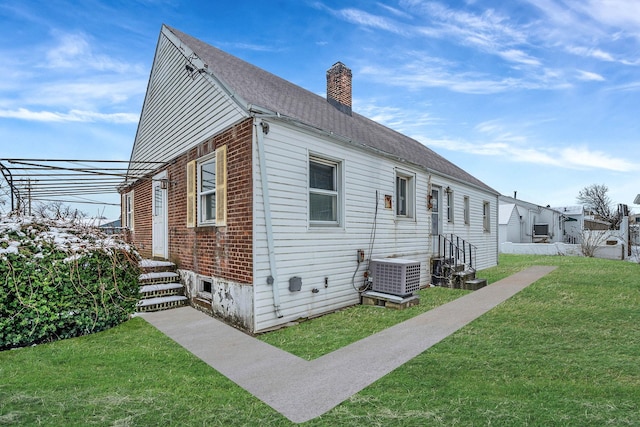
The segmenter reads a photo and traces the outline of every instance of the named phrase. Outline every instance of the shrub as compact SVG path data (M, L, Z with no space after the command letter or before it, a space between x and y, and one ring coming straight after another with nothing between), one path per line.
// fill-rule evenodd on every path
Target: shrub
M116 237L107 235L94 228L63 220L37 220L27 217L0 217L0 349L4 349L41 343L93 333L112 327L128 319L135 310L139 290L138 281L138 255L134 249Z

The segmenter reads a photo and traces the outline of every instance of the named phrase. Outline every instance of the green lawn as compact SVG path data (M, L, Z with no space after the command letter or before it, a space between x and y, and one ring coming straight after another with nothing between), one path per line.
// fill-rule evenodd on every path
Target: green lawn
M481 273L492 282L534 264L559 265L557 270L319 418L304 424L311 426L399 426L460 425L613 426L640 425L640 265L624 262L571 257L502 256L499 266ZM288 420L185 351L137 317L127 323L103 333L30 348L0 352L0 425L99 425L288 426ZM374 307L356 307L259 337L266 341L310 360L387 326L460 296L463 291L436 288L422 291L421 306L400 312Z

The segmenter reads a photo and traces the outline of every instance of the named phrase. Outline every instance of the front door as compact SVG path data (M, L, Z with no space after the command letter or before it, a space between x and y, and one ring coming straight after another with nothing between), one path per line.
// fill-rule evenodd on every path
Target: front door
M166 171L153 177L152 192L152 245L153 257L168 258L168 213L167 204L168 184Z
M433 188L431 194L431 213L432 221L431 234L434 236L438 236L440 233L440 188Z
M431 207L431 233L433 241L433 249L434 253L438 253L439 247L438 248L439 242L438 237L441 231L440 198L440 188L433 187L431 191L431 197L430 201Z

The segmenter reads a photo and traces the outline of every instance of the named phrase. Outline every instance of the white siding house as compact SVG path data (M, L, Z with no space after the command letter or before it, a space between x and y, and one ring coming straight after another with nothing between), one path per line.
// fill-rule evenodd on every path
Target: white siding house
M498 264L498 192L416 141L351 111L351 72L341 62L334 65L327 74L327 100L168 26L162 27L131 159L132 176L137 164L160 162L154 175L141 179L130 179L121 189L131 211L131 239L145 256L152 256L157 239L166 239L166 258L178 264L192 304L249 331L258 333L300 318L316 316L359 302L370 259L405 259L420 262L420 285L431 284L431 261L438 256L439 236L465 242L473 247L473 267L478 270ZM164 219L155 214L167 208Z
M561 211L549 207L545 207L514 198L505 196L499 196L499 221L500 225L499 238L500 243L508 242L515 243L550 243L563 242L565 237L565 223L568 219Z

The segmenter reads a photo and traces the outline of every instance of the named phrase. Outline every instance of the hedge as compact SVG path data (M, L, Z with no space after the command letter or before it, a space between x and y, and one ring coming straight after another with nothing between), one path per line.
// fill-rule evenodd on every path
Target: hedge
M139 256L135 250L117 237L109 236L95 228L58 220L35 220L31 218L5 218L0 219L0 350L48 342L92 333L107 329L127 320L134 311L138 296Z

